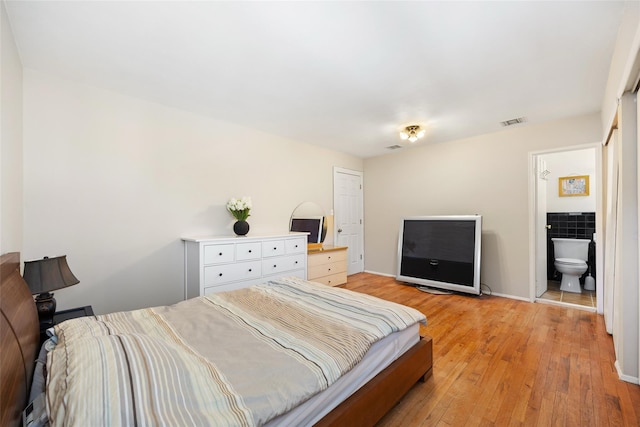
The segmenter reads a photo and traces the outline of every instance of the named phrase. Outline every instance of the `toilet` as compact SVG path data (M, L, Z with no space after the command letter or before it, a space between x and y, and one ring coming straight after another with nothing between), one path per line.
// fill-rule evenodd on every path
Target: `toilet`
M562 274L560 289L562 291L577 293L581 293L579 278L587 271L588 252L590 240L586 239L552 238L555 255L554 265L557 271Z

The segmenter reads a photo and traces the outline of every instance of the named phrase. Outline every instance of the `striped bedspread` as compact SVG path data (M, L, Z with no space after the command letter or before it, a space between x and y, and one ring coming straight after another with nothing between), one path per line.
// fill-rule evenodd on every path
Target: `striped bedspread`
M424 315L414 309L347 290L329 287L293 278L285 278L249 288L192 299L172 305L70 320L54 327L59 342L47 357L47 406L52 426L249 426L260 425L289 410L326 388L360 361L371 345L387 335L419 322L426 322Z

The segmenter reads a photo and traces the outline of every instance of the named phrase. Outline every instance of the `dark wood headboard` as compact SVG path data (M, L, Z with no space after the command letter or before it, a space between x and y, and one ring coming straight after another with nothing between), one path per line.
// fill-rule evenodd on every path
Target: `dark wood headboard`
M22 425L21 413L27 403L39 341L39 325L37 311L30 290L20 274L20 258L19 253L9 253L0 257L0 368L0 426L18 426Z

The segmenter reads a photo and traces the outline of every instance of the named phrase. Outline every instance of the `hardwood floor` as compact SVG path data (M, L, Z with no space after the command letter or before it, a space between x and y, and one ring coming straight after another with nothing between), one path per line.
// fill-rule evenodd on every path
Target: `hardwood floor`
M612 338L606 333L602 316L582 310L545 304L538 304L492 296L432 295L399 283L393 278L363 273L348 277L347 288L417 308L427 316L428 326L421 326L421 333L433 337L434 366L432 377L424 383L418 383L377 425L381 427L406 426L640 426L640 386L620 381L616 372Z

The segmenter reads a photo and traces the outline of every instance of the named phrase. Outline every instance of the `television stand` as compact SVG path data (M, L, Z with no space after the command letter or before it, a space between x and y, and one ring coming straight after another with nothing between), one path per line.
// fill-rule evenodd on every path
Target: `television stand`
M420 291L424 292L437 295L450 295L454 293L451 291L447 291L439 289L419 285L415 287Z

